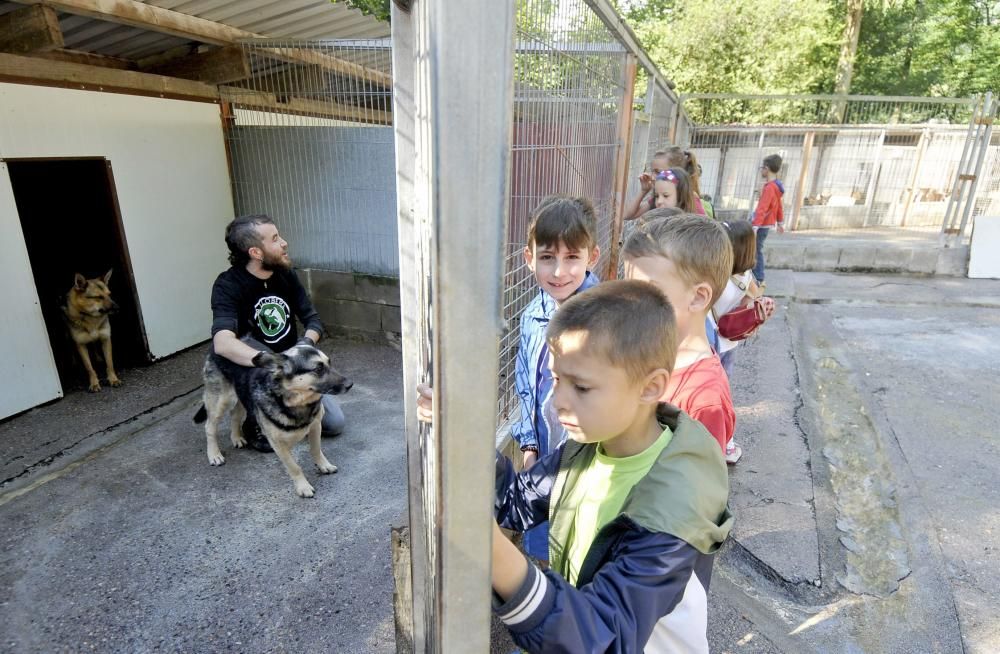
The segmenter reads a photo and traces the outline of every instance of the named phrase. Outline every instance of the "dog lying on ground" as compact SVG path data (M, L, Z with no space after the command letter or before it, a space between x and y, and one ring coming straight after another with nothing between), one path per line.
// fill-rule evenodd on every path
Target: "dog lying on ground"
M75 274L74 285L66 295L66 304L62 307L71 337L74 342L89 379L88 389L92 392L100 391L99 380L91 362L88 346L100 340L108 383L115 388L123 384L114 371L109 314L117 310L118 306L112 299L108 284L112 273L110 269L103 277L87 279L79 273Z
M337 467L328 461L321 450L322 394L342 394L351 388L352 383L331 367L329 358L317 348L306 344L299 344L282 353L261 352L254 359L254 368L241 366L210 351L203 369L204 384L203 405L195 417L195 422L206 421L207 454L210 465L224 465L225 459L219 449L217 434L222 417L231 410L230 438L236 449L247 445L240 428L248 410L253 412L263 433L288 472L300 497L313 497L314 489L292 456L292 447L308 435L311 456L321 474L337 472Z

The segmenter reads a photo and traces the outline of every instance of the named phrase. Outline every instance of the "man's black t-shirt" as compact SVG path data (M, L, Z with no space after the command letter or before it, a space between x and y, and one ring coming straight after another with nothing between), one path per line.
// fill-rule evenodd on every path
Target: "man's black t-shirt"
M212 336L222 330L233 331L239 339L248 334L274 351L281 352L295 345L298 338L294 318L298 318L306 330L311 329L322 335L323 329L318 314L311 303L305 290L294 271L276 271L266 280L258 278L241 266L234 266L220 274L213 285L211 303L213 315Z

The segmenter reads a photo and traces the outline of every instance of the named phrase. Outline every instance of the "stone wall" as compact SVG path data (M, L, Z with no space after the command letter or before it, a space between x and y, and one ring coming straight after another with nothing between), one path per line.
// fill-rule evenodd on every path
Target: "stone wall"
M360 273L338 272L312 268L298 271L325 326L331 334L380 341L398 341L401 330L399 279L374 276Z

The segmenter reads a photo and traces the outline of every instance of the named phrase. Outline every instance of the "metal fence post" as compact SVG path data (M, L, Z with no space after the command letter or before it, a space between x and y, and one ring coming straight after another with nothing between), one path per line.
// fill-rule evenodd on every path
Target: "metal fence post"
M905 227L916 189L919 178L924 155L926 151L931 137L929 129L925 128L921 132L917 148L915 159L908 184L907 195L904 205L900 225L901 227Z
M489 650L491 523L493 495L493 457L497 394L498 346L501 329L502 248L508 197L507 174L511 142L514 8L510 0L484 4L473 11L457 3L440 0L417 0L412 4L413 64L413 229L400 243L402 258L414 257L417 279L403 281L404 305L426 311L425 333L411 328L403 345L408 365L415 365L410 350L428 346L435 397L434 428L420 431L408 425L408 437L418 437L407 451L417 455L421 479L419 500L410 500L423 515L411 524L424 529L425 553L414 552L414 573L425 572L424 578L413 578L414 605L422 604L424 626L414 650L430 652L485 651ZM469 194L475 188L476 210L469 212ZM405 127L397 133L397 142L407 139ZM410 384L423 370L405 375ZM405 102L405 82L396 95ZM410 149L406 146L396 154L406 156Z

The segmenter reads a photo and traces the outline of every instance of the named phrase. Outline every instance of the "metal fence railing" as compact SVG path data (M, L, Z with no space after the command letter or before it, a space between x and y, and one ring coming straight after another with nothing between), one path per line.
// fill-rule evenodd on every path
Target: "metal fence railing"
M715 124L696 123L691 132L691 147L702 166L701 192L710 195L721 217L743 217L751 213L763 184L758 168L764 156L777 153L783 157L784 209L791 229L847 229L881 227L932 230L941 225L956 179L977 99L931 98L880 98L853 96L737 96L719 94L684 96L681 107L695 117L710 120ZM974 215L987 211L994 203L1000 172L989 166L997 157L995 145L986 152ZM828 122L838 116L844 121L838 125ZM752 119L756 125L738 124Z

